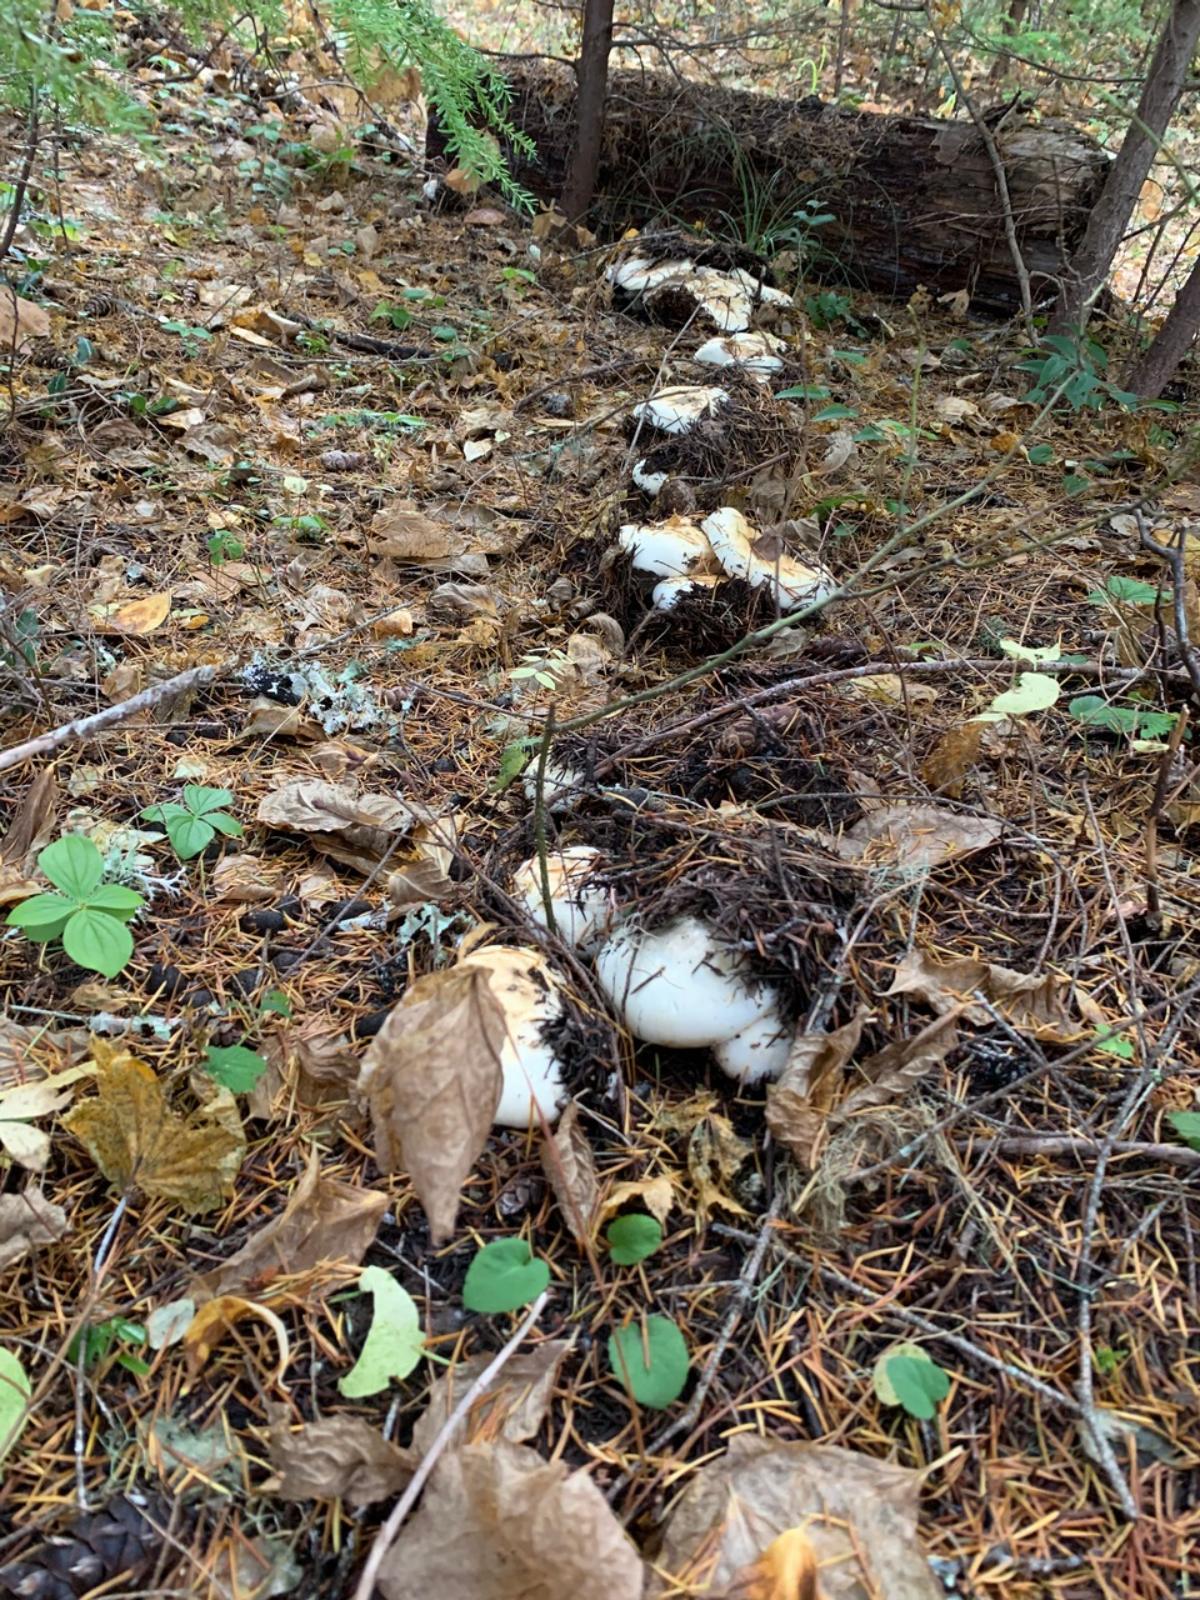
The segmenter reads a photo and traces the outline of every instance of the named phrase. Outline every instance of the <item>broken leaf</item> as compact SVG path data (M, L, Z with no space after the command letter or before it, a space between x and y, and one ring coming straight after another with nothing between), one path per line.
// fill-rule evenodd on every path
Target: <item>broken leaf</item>
M549 1407L561 1365L572 1343L567 1340L548 1340L509 1359L491 1385L478 1396L452 1436L452 1443L502 1439L515 1444L535 1436ZM415 1456L423 1457L470 1386L493 1358L486 1352L458 1363L432 1386L428 1402L413 1431L412 1449Z
M417 1308L411 1296L393 1276L382 1268L369 1266L359 1276L359 1290L373 1295L374 1307L371 1326L356 1363L339 1381L339 1391L345 1398L362 1398L385 1390L393 1379L404 1379L416 1367L424 1353L424 1337L420 1328Z
M1016 1027L1042 1032L1057 1037L1072 1036L1079 1031L1072 1023L1066 1004L1070 980L1056 973L1026 974L969 956L938 960L927 952L911 951L898 963L888 995L905 994L917 996L941 1015L959 1009L963 1018L983 1027L994 1021L987 1007L973 998L978 990ZM1086 1010L1090 1004L1080 994L1081 1008Z
M706 1219L713 1208L718 1207L734 1215L746 1215L745 1208L728 1194L727 1189L752 1150L751 1144L736 1134L727 1117L711 1112L700 1120L693 1129L688 1142L687 1157L689 1175L695 1188L697 1214L701 1220Z
M766 1121L771 1134L806 1169L814 1168L827 1134L827 1117L843 1093L845 1068L857 1049L868 1012L860 1008L850 1022L827 1034L796 1034L783 1075L767 1089Z
M560 1462L547 1462L529 1447L498 1441L450 1450L439 1462L418 1508L384 1558L377 1582L386 1600L550 1600L642 1600L644 1564L596 1485L584 1471L571 1472Z
M779 1443L742 1433L733 1437L726 1455L699 1468L670 1515L655 1568L662 1576L651 1593L721 1597L779 1536L801 1527L812 1546L819 1566L822 1600L937 1600L943 1592L918 1542L918 1498L923 1474L838 1447L803 1443Z
M182 1297L155 1308L148 1316L145 1323L147 1342L152 1350L167 1348L179 1343L185 1336L194 1319L197 1307L194 1298Z
M1058 680L1046 674L1024 670L1019 674L1016 686L994 697L987 710L978 720L1001 720L1007 717L1025 716L1052 706L1059 698L1061 686Z
M227 1293L261 1293L279 1276L304 1273L323 1263L343 1262L356 1268L372 1242L389 1201L387 1195L322 1176L319 1154L314 1150L282 1213L261 1227L236 1254L192 1281L191 1290L200 1300Z
M462 966L425 975L414 983L388 1017L363 1059L357 1088L372 1110L376 1159L382 1172L407 1171L427 1214L434 1243L444 1243L453 1233L461 1186L485 1144L500 1097L504 1015L482 968Z
M216 1100L187 1118L177 1115L166 1102L162 1084L150 1067L134 1057L95 1044L98 1094L81 1102L64 1119L64 1125L80 1140L104 1176L123 1193L135 1187L148 1197L172 1200L191 1213L211 1210L230 1194L245 1151L245 1138L235 1131L229 1109Z
M598 1182L592 1149L579 1122L578 1105L572 1101L563 1113L554 1134L542 1140L541 1153L542 1166L553 1190L563 1217L576 1242L586 1246L591 1237L598 1204Z
M279 1351L279 1362L273 1381L280 1381L290 1359L290 1344L285 1326L275 1312L257 1302L234 1295L222 1295L207 1302L200 1307L187 1329L183 1343L193 1375L205 1366L214 1348L241 1322L248 1319L259 1320L266 1323L275 1336Z
M335 1415L309 1422L295 1432L279 1421L270 1429L270 1460L281 1481L273 1491L286 1501L345 1498L352 1506L364 1506L392 1496L403 1489L413 1473L413 1455L386 1440L379 1431L363 1418L350 1415Z
M31 1187L20 1193L0 1195L0 1270L13 1265L24 1256L64 1236L68 1230L67 1214L62 1207L46 1199L40 1190Z
M56 830L59 799L58 785L53 767L46 767L32 784L15 812L0 845L0 906L11 904L37 892L43 885L33 877L39 852L49 844Z
M48 1134L30 1125L35 1119L54 1114L68 1105L73 1097L68 1088L88 1073L86 1068L72 1068L60 1074L17 1085L0 1094L0 1145L14 1161L31 1171L43 1172L49 1158L50 1142Z
M410 832L417 820L411 808L385 794L359 794L351 787L323 781L301 779L286 784L264 797L257 809L257 820L271 827L313 835L317 846L335 859L370 872L395 846L396 842Z
M872 867L915 872L928 870L952 858L957 859L993 845L1003 832L1003 823L997 818L964 814L929 805L887 807L867 814L839 837L836 847L843 859Z
M534 1255L528 1241L522 1238L503 1238L489 1242L479 1250L468 1267L462 1290L463 1304L469 1310L484 1314L499 1314L518 1309L535 1299L548 1287L550 1272L548 1264Z
M665 1225L675 1202L675 1191L679 1175L672 1173L664 1173L648 1179L628 1181L617 1184L606 1196L601 1206L599 1220L603 1220L632 1201L640 1201L657 1220Z
M937 1404L950 1393L950 1377L928 1354L922 1346L911 1341L901 1341L886 1349L874 1364L871 1386L881 1403L890 1407L901 1406L912 1416L925 1421L934 1417Z
M166 591L112 605L105 604L89 607L89 613L100 633L136 636L143 636L155 631L166 621L171 609L172 592Z

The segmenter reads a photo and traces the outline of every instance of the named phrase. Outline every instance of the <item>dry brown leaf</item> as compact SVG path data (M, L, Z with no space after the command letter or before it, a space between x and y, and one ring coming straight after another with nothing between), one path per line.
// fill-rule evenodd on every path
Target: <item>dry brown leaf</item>
M744 1579L778 1538L801 1528L817 1559L822 1600L937 1600L943 1593L917 1540L920 1473L834 1446L799 1443L780 1444L745 1434L733 1437L726 1455L700 1469L689 1483L668 1521L655 1567L658 1578L650 1593L720 1597Z
M482 969L462 966L425 975L414 983L388 1017L363 1059L357 1088L371 1108L377 1164L382 1172L407 1171L427 1214L434 1243L443 1243L453 1234L461 1186L486 1143L502 1087L500 1060L505 1034L504 1014Z
M451 1447L463 1442L484 1443L498 1438L517 1445L535 1436L549 1407L561 1365L573 1342L568 1340L549 1340L509 1359L493 1384L480 1396L450 1438ZM494 1357L485 1352L459 1363L432 1385L427 1406L415 1425L411 1447L415 1457L423 1459L457 1403Z
M275 828L312 835L317 846L335 859L369 872L393 849L397 841L407 835L419 820L411 808L387 795L375 793L359 794L349 786L314 779L291 781L264 797L257 808L257 820Z
M170 613L173 595L171 591L164 591L116 604L102 604L89 607L89 614L95 623L97 631L104 634L143 636L155 631L165 622Z
M994 844L1003 832L1003 821L990 817L962 814L932 805L891 806L868 814L839 836L836 847L843 859L859 864L913 872L926 871L952 858L957 859Z
M1015 1027L1059 1037L1079 1034L1066 1008L1070 980L1056 973L1027 974L966 956L941 962L926 952L912 951L899 962L888 995L907 994L916 996L942 1016L954 1010L973 1023L984 1027L994 1021L986 1006L973 999L976 990L984 994L995 1008Z
M0 1195L0 1270L11 1266L26 1255L64 1236L68 1230L67 1214L60 1206L46 1199L40 1190L30 1187L20 1193Z
M405 562L430 563L452 559L464 553L465 541L462 533L451 525L435 521L421 512L409 501L384 508L376 514L372 522L368 549L374 554Z
M274 899L279 892L280 864L247 852L222 855L211 869L208 882L208 897L211 903L259 904Z
M119 1053L96 1041L92 1046L97 1065L97 1094L77 1105L64 1119L64 1125L80 1140L104 1176L123 1193L134 1187L147 1196L172 1200L193 1214L213 1209L232 1193L233 1182L246 1150L232 1097L218 1097L189 1118L180 1117L168 1106L160 1080L148 1065L127 1054Z
M869 1081L854 1089L837 1107L833 1121L838 1126L857 1114L902 1101L958 1044L958 1036L955 1022L961 1011L955 1010L937 1018L910 1039L892 1041L880 1051L858 1064L856 1071Z
M72 1067L58 1074L34 1079L5 1089L0 1095L0 1148L13 1160L30 1171L41 1172L47 1165L50 1153L50 1138L46 1132L32 1125L36 1120L62 1111L73 1099L73 1085L90 1070L83 1067Z
M87 1028L52 1029L43 1025L22 1025L5 1016L0 1016L0 1094L20 1084L40 1081L49 1076L56 1075L77 1064L89 1053L93 1037Z
M985 722L971 721L947 731L938 741L921 765L921 776L930 789L953 798L961 796L966 775L980 755Z
M698 1219L703 1223L713 1208L718 1207L734 1215L746 1215L746 1209L725 1192L753 1148L751 1144L737 1135L728 1119L721 1114L711 1114L697 1124L689 1138L687 1158L689 1175L696 1190Z
M0 349L6 358L11 352L22 353L35 341L49 336L51 327L49 314L45 309L16 295L5 282L0 288Z
M399 861L396 869L387 880L384 891L390 903L398 909L432 901L440 905L453 891L455 886L450 876L458 837L458 827L454 817L448 816L431 823L418 824L411 836L411 852Z
M592 1149L579 1122L578 1105L572 1101L565 1109L553 1134L541 1142L541 1164L557 1200L560 1212L577 1243L586 1246L592 1238L599 1201L599 1187Z
M676 1199L675 1193L679 1178L678 1173L663 1173L648 1179L628 1181L617 1184L603 1200L598 1221L603 1221L635 1199L645 1206L646 1210L665 1226Z
M270 1460L280 1480L271 1491L286 1501L345 1498L352 1506L364 1506L395 1495L405 1487L414 1472L415 1457L387 1440L362 1417L341 1414L309 1422L295 1432L282 1420L272 1424L269 1437Z
M549 1463L525 1446L503 1442L463 1446L442 1458L416 1511L384 1558L377 1584L387 1600L542 1600L642 1600L644 1565L598 1488L583 1470L572 1473L560 1462Z
M279 1363L274 1376L276 1381L281 1380L290 1359L290 1345L286 1328L278 1316L266 1306L240 1296L222 1295L208 1301L198 1309L183 1338L182 1344L193 1377L205 1366L214 1348L225 1339L241 1321L258 1320L266 1323L275 1336L279 1351Z
M318 1152L314 1151L282 1214L258 1230L238 1252L209 1272L193 1279L187 1291L199 1302L218 1295L263 1293L276 1276L303 1273L323 1263L342 1263L357 1267L372 1242L389 1200L385 1194L322 1177Z
M59 801L59 792L54 766L49 766L42 771L30 787L15 812L0 845L0 907L11 904L43 890L43 883L34 876L37 854L55 836Z
M845 1069L857 1049L868 1012L861 1008L847 1024L827 1034L798 1034L793 1041L784 1073L767 1090L766 1122L772 1135L804 1168L813 1169L827 1136L827 1118L844 1091Z

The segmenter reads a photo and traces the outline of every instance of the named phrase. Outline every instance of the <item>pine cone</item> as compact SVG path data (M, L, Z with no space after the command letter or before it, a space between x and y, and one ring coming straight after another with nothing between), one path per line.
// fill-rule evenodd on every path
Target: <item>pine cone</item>
M117 311L119 303L116 297L107 293L101 292L91 296L86 302L83 308L83 315L89 319L96 320L111 316Z
M148 1574L162 1546L162 1538L147 1516L162 1527L169 1515L160 1501L148 1505L145 1512L123 1494L114 1498L103 1510L78 1516L63 1533L52 1535L23 1558L0 1566L0 1596L5 1600L74 1600L122 1575L131 1587L137 1587L138 1579Z

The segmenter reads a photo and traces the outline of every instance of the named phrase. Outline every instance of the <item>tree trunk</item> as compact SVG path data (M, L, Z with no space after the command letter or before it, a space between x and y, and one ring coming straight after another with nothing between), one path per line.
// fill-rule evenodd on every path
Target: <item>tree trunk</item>
M1173 307L1147 350L1131 367L1127 380L1127 388L1144 400L1157 399L1196 339L1200 324L1200 259L1198 257L1187 280L1177 295Z
M1190 69L1200 35L1200 0L1174 0L1170 15L1158 42L1137 108L1080 245L1069 261L1053 321L1055 332L1074 332L1085 324L1095 296L1103 286Z
M777 248L788 248L787 232L806 201L834 214L834 221L808 236L821 255L807 258L804 272L906 298L921 284L934 293L968 292L973 309L1010 315L1021 303L988 153L972 122L841 111L812 97L797 101L711 87L663 75L612 72L593 214L609 237L627 228L709 220L726 239L742 225L745 240L766 221ZM1081 238L1110 164L1094 140L1060 122L1031 123L1013 114L994 133L1007 174L1018 237L1036 297L1053 295L1067 254ZM570 69L513 61L506 70L514 91L513 120L535 143L536 161L510 151L515 177L543 199L556 197L573 158L578 123ZM429 147L437 149L438 131L432 128Z
M602 150L609 61L612 43L614 0L585 0L580 59L577 64L578 88L575 146L569 170L558 206L569 222L578 222L585 216L593 200Z
M1010 38L1019 32L1026 15L1028 0L1011 0L1004 22L1004 34ZM993 85L1001 84L1007 76L1011 66L1012 56L1003 48L997 55L988 75L988 82Z

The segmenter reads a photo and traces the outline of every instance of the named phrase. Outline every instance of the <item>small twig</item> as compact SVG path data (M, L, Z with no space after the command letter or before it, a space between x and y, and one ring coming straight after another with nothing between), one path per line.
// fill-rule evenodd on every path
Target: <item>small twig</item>
M1136 507L1134 513L1141 545L1167 565L1172 575L1172 600L1177 652L1190 680L1195 698L1200 705L1200 655L1191 641L1186 609L1186 527L1180 523L1178 534L1178 544L1173 547L1164 545L1155 539L1147 527L1141 507Z
M1165 809L1171 789L1171 781L1179 748L1188 720L1188 708L1184 707L1171 731L1167 747L1161 759L1153 797L1145 828L1146 920L1154 930L1162 930L1162 917L1158 873L1158 823Z
M546 820L545 781L548 760L555 727L556 704L551 702L546 718L539 747L535 783L533 827L541 897L548 931L552 937L557 937L558 933L549 868Z
M172 697L209 684L216 677L217 668L210 666L202 666L188 670L100 711L75 720L0 753L0 771L6 771L31 759L51 753L70 741L86 741L96 734Z
M370 1600L381 1565L407 1516L458 1426L479 1396L488 1389L536 1323L548 1299L548 1291L544 1291L532 1305L514 1334L468 1388L441 1427L404 1492L375 1538L355 1591L354 1600Z
M1102 1147L1102 1140L1078 1135L1031 1134L975 1141L959 1146L974 1155L996 1154L1018 1156L1038 1156L1076 1153L1085 1156L1095 1155ZM1187 1168L1200 1168L1200 1151L1184 1145L1118 1140L1109 1147L1111 1155L1128 1155Z

